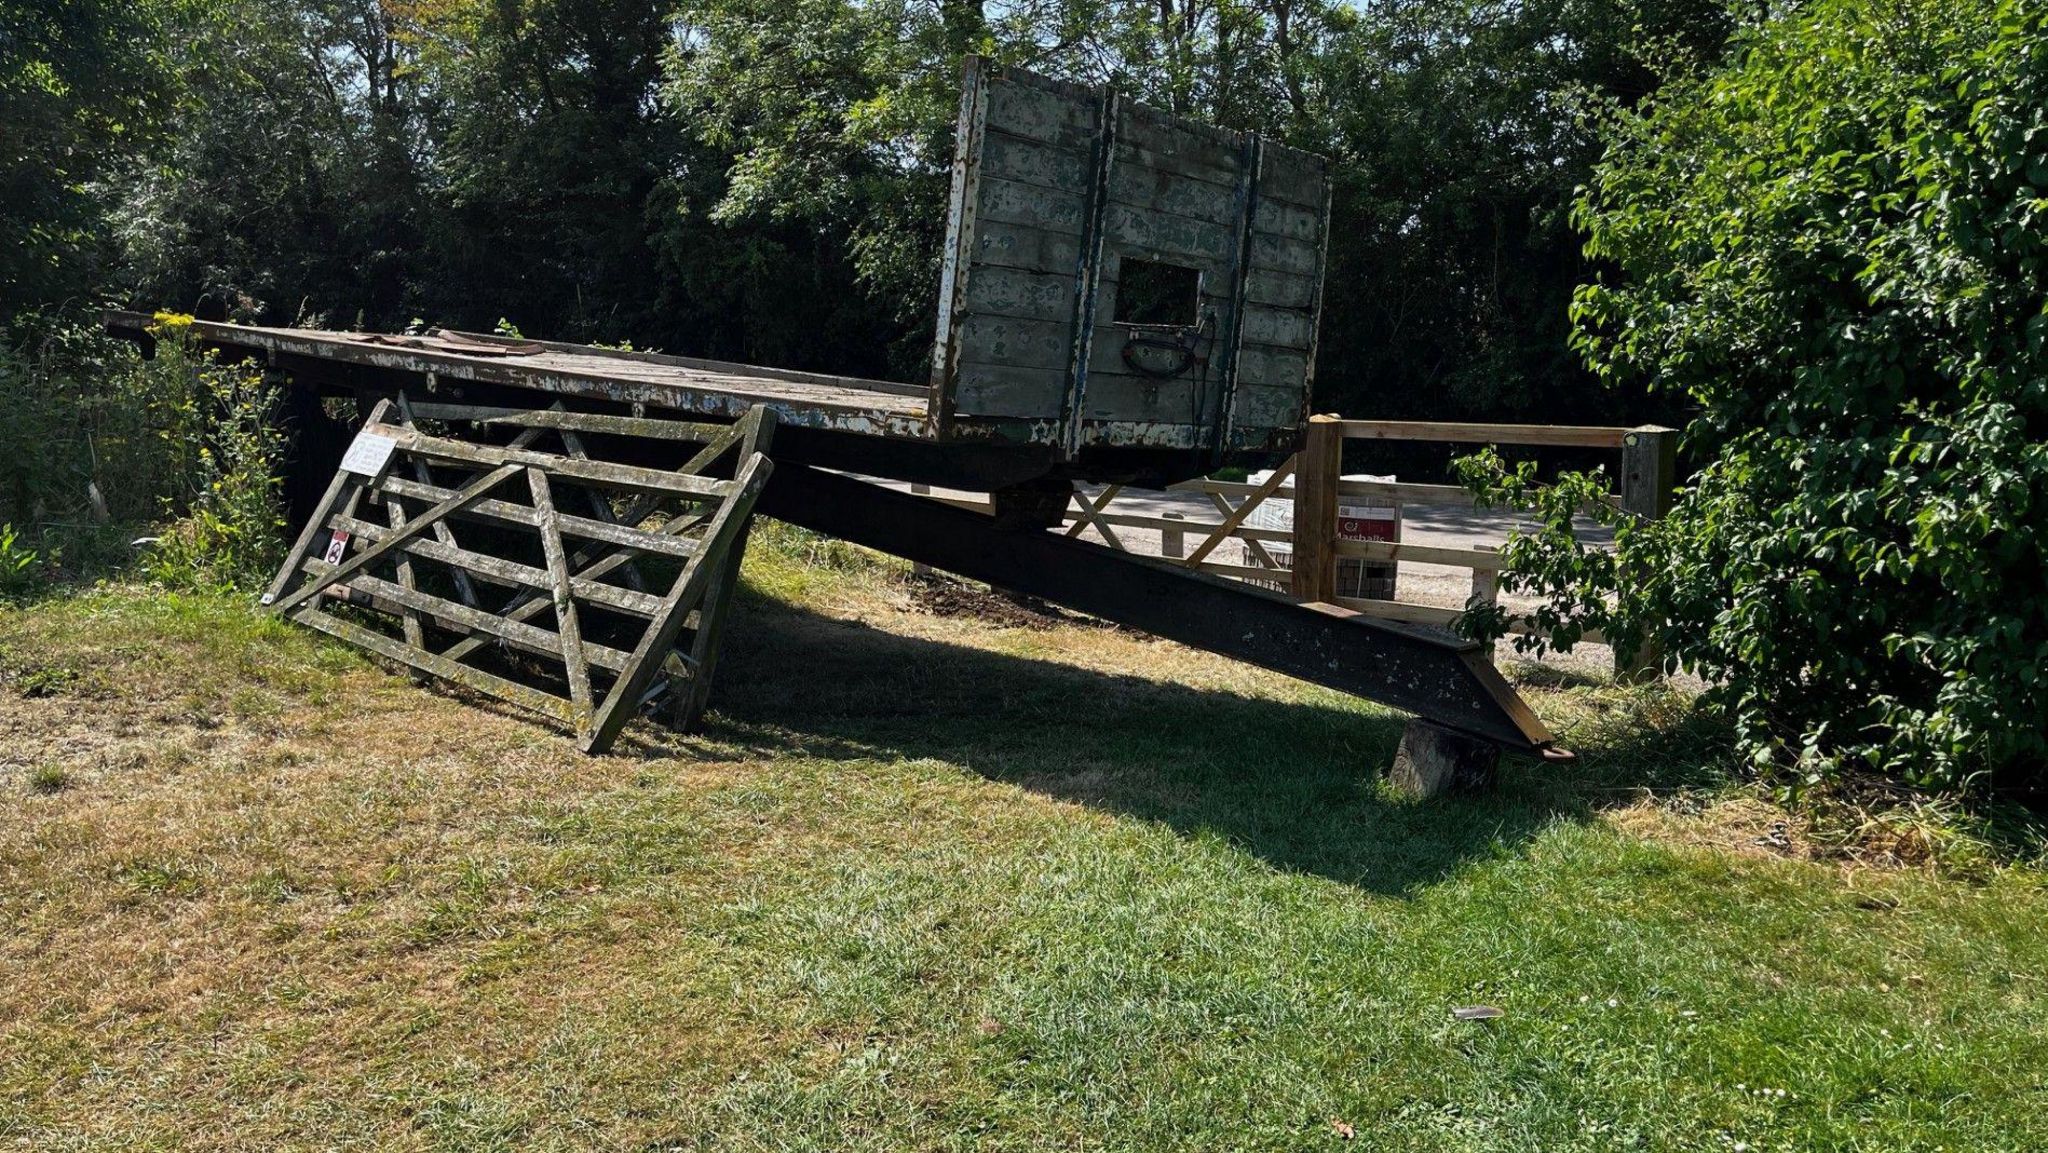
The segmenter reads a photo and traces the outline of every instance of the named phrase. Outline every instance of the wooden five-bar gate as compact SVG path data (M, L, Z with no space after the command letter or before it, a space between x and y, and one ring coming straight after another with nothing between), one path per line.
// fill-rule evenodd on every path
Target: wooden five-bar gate
M759 407L731 426L563 411L414 402L402 394L377 404L262 601L270 610L415 669L548 716L575 731L585 751L604 751L636 712L665 696L670 720L686 728L703 710L753 508L773 468L766 454L775 425L773 411ZM691 455L677 468L653 468L595 458L584 440L590 434L692 446ZM444 423L483 433L466 439L429 430ZM513 433L503 444L487 439L494 429Z

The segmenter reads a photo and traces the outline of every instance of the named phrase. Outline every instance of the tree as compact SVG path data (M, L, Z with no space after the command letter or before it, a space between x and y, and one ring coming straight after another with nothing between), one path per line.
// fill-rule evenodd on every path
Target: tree
M186 309L206 292L233 300L246 318L403 325L423 274L422 221L426 214L431 98L389 8L359 0L224 0L189 8L171 30L186 94L172 121L168 145L132 156L119 179L123 200L112 224L124 245L126 287L140 303Z
M1319 407L1385 417L1527 419L1542 423L1636 423L1655 415L1656 403L1602 388L1576 364L1568 346L1570 294L1594 271L1568 218L1574 189L1588 179L1603 147L1589 113L1606 104L1631 107L1665 80L1717 62L1732 24L1721 0L1430 0L1376 7L1341 38L1326 69L1332 121L1320 149L1337 158L1325 328L1320 347Z
M0 323L10 322L26 310L96 288L105 254L100 219L107 197L97 185L114 159L157 140L176 80L164 34L169 5L161 0L0 0L0 171Z
M425 295L431 313L487 323L499 316L515 317L528 331L579 335L587 340L661 342L672 328L657 312L663 293L649 240L676 206L671 174L696 163L680 126L658 99L661 63L673 34L665 0L495 0L462 4L428 26L444 47L425 64L446 105L434 147L440 189L431 248L433 286ZM487 298L464 297L465 286L496 285Z

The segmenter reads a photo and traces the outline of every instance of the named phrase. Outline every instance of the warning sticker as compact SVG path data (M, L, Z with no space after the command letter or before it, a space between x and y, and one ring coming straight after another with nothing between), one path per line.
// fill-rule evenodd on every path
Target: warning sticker
M346 471L373 478L381 474L388 463L395 448L396 441L392 438L364 431L357 434L341 461L341 468Z

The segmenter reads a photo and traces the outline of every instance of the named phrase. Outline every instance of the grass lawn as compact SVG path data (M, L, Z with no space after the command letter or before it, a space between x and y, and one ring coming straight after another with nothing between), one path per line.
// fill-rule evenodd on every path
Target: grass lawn
M1409 804L1379 787L1400 719L1328 692L1112 628L935 614L900 571L791 532L760 534L706 732L684 737L636 724L613 756L581 758L563 735L494 706L427 689L235 601L112 588L0 614L0 1148L1202 1149L1547 1150L2048 1150L2048 890L2028 868L1949 874L1817 859L1771 807L1710 771L1715 739L1674 697L1588 685L1530 685L1531 700L1584 756L1574 767L1510 762L1497 795ZM1468 1004L1500 1006L1498 1021L1453 1021Z

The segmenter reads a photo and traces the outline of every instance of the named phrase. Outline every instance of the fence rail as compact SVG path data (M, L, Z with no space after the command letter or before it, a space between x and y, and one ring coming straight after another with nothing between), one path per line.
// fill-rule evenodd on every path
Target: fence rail
M1304 446L1296 460L1311 463L1296 470L1305 476L1337 473L1344 439L1403 439L1441 442L1614 448L1621 452L1620 490L1609 498L1623 510L1652 519L1667 513L1675 480L1676 431L1659 426L1616 428L1352 421L1332 416L1311 417ZM1300 514L1310 501L1297 501L1291 591L1302 600L1331 600L1335 586L1335 562L1342 554L1334 515L1304 518ZM1444 503L1472 506L1472 494L1457 486L1411 485L1377 482L1347 482L1338 477L1323 484L1337 495L1375 496L1409 504Z
M1618 449L1624 447L1630 434L1642 432L1642 428L1391 421L1340 420L1342 435L1348 439L1384 439L1428 442L1505 444L1520 446L1570 447Z

